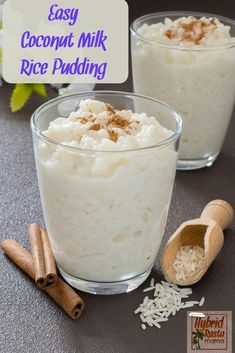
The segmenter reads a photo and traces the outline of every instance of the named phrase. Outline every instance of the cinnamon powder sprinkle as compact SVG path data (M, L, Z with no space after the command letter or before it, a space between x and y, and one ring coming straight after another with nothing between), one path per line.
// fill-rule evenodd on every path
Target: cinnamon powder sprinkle
M118 138L118 135L115 131L111 130L113 131L108 131L109 136L110 140L114 141L112 142L117 142Z
M106 110L109 112L107 113L115 114L115 111L112 105L108 104L105 104Z
M110 125L111 125L115 127L123 129L130 126L131 122L128 120L122 117L117 115L113 115L107 122L108 127Z
M164 33L169 39L181 38L182 40L194 43L196 45L200 44L202 39L205 37L208 32L210 32L214 31L217 27L215 20L215 18L209 19L197 19L194 17L190 17L191 21L189 22L183 22L183 20L179 21L176 25L174 25L167 29Z
M98 131L102 129L105 129L108 133L110 141L111 139L113 142L117 142L119 136L117 132L112 129L116 128L125 130L127 134L130 134L131 126L131 124L136 123L137 125L140 121L130 121L127 119L117 114L114 108L109 104L105 104L107 112L108 112L109 116L104 122L97 122L97 117L95 116L80 118L79 121L82 124L92 123L92 125L87 129L90 131Z
M102 125L100 124L96 124L98 123L91 125L89 128L89 130L98 131L102 128Z
M89 122L95 122L96 118L92 116L91 117L87 117L79 118L79 122L82 124L85 124Z

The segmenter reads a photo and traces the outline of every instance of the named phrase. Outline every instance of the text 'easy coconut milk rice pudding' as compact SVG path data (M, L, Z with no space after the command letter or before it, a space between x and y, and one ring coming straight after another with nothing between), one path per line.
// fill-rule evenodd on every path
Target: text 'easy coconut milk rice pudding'
M135 21L132 26L132 55L134 87L135 91L164 101L169 104L181 114L184 126L181 141L178 167L184 169L193 169L212 164L220 150L226 133L233 109L235 94L235 22L221 17L199 14L183 14L173 12L148 15Z
M100 283L106 282L105 287L109 288L107 283L125 281L141 276L131 287L126 286L108 290L114 293L134 289L146 278L154 262L162 237L166 221L177 162L177 141L180 131L180 117L176 127L177 131L172 131L160 124L155 117L148 116L144 113L136 113L129 109L118 109L107 103L92 99L80 99L79 107L66 118L51 119L48 128L38 136L34 136L35 156L41 197L47 229L55 258L63 275L79 280L70 282L71 284L81 288L81 281L89 281ZM105 294L103 290L86 288L81 289ZM123 106L126 106L123 96Z

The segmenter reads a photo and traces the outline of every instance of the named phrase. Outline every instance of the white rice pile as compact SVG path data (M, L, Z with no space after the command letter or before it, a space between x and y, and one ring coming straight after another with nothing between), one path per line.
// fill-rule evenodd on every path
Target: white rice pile
M152 278L150 283L150 287L146 288L143 292L155 291L152 298L146 296L140 306L136 309L134 313L139 315L142 322L141 326L144 331L146 329L147 325L153 327L161 328L161 323L169 320L170 315L174 316L180 310L184 308L188 308L192 307L196 305L202 306L205 302L204 296L200 301L182 301L182 299L187 299L192 292L192 288L180 288L175 284L162 281L159 283L154 284L154 279Z
M202 267L205 261L205 252L203 248L197 245L195 246L185 246L181 247L176 256L176 258L174 262L173 267L175 271L176 272L175 277L177 281L184 280L189 277L196 271L201 267Z

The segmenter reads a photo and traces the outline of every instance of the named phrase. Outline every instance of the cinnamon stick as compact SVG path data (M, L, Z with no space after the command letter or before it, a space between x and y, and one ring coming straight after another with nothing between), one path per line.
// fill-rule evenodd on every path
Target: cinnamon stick
M47 232L45 230L41 229L41 235L42 239L44 256L46 271L46 279L49 287L49 285L51 286L55 284L58 278L57 273L55 260L52 251L50 243Z
M85 305L84 306L84 302L76 292L68 285L64 281L58 277L56 284L52 287L45 288L44 290L72 319L77 319L80 317ZM0 245L4 253L22 270L30 277L35 280L35 275L33 258L31 254L25 249L18 244L14 239L8 239L3 241Z
M57 280L57 275L56 266L53 254L51 248L47 233L36 224L31 224L28 231L32 255L34 264L35 276L35 281L37 286L42 289L48 288L54 286Z

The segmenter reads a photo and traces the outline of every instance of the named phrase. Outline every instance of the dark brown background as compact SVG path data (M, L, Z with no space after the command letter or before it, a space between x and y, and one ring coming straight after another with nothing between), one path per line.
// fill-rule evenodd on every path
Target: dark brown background
M0 353L50 353L186 353L186 311L181 311L167 323L163 324L161 330L150 328L142 332L139 319L132 313L144 297L142 290L145 285L131 293L117 296L105 297L82 294L87 304L87 310L80 321L72 321L45 295L35 288L31 281L0 253ZM12 87L6 84L0 90L0 240L9 237L13 237L27 247L27 238L26 231L30 222L37 222L43 225L43 220L37 184L29 123L31 113L44 100L35 96L23 110L16 114L11 114L8 105ZM177 172L171 207L164 238L162 246L182 221L198 216L207 202L215 198L222 198L230 202L235 206L235 132L235 115L232 121L222 152L213 167L197 171L187 172ZM192 299L206 298L205 310L233 310L235 306L234 293L235 257L235 221L225 234L225 244L220 254L200 283L194 286ZM235 3L231 1L196 1L192 3L185 1L170 1L158 2L146 1L129 1L131 20L146 13L169 10L188 10L207 11L235 18ZM131 90L131 79L122 85L102 85L98 88ZM156 280L162 279L158 261L152 274ZM51 91L49 97L56 95Z

